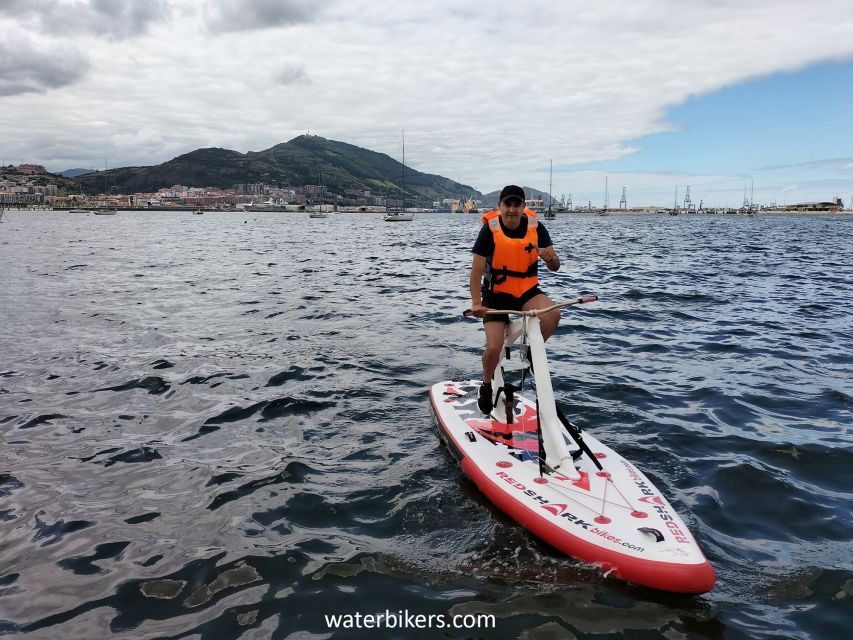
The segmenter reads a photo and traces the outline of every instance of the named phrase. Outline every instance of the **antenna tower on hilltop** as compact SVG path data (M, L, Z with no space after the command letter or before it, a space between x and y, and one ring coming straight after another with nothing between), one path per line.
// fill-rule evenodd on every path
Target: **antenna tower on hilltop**
M623 186L622 194L619 205L620 208L627 208L626 187Z

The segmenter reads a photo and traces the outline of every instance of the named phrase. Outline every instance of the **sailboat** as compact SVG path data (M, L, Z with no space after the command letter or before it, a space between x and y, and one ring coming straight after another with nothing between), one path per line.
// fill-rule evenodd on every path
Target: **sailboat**
M670 216L675 216L679 215L678 204L678 189L676 184L675 193L674 208L668 212Z
M389 209L383 217L383 220L387 222L398 221L413 221L413 213L405 211L405 196L403 196L403 207L396 206ZM405 145L404 130L402 136L402 189L405 195Z
M320 204L314 204L312 209L309 213L309 218L327 218L327 214L325 210L325 207L322 201L322 182L321 171L318 167L318 188L320 192L319 194Z
M754 204L754 184L751 179L750 192L750 196L748 208L746 214L748 216L754 216L757 208Z
M596 214L599 216L608 216L609 199L609 195L608 176L605 176L605 197L603 209L602 209Z
M548 208L543 214L543 219L549 220L553 220L556 216L552 209L552 203L553 195L552 197L553 187L552 179L553 175L553 162L552 158L550 162L549 187L549 201Z
M117 211L116 207L112 206L105 206L93 209L92 212L96 215L116 215ZM109 189L107 175L107 162L105 157L104 184L104 189L105 197L108 198L109 196Z

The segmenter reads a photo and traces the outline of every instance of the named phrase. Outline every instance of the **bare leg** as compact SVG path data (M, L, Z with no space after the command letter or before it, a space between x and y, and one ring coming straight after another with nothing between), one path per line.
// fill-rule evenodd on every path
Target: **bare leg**
M540 327L543 338L547 341L557 328L560 318L560 309L555 309L539 316L540 322ZM545 294L539 294L524 304L523 309L525 310L545 308L554 304Z
M482 358L483 368L483 379L484 383L490 383L492 378L493 373L499 361L502 347L505 337L506 323L498 321L484 323L484 327L486 335L486 347Z

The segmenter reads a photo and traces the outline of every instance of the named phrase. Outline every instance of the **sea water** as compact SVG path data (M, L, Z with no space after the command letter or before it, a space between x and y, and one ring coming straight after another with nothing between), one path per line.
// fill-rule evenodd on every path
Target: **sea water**
M11 212L0 226L0 438L0 634L37 638L612 637L637 638L845 638L853 618L853 455L850 445L853 410L853 217L562 215L547 224L563 264L561 272L542 274L542 286L555 301L595 293L601 301L568 309L548 346L555 393L571 419L642 468L685 519L718 573L717 587L702 597L668 594L633 586L553 550L487 503L440 444L426 393L436 380L480 378L481 324L465 318L470 250L480 226L478 215L418 214L412 223L383 223L379 215L343 214L310 220L305 213L217 213L121 212L115 216ZM384 614L422 616L491 615L492 624L471 629L417 630L402 618L377 630L335 627L331 616Z

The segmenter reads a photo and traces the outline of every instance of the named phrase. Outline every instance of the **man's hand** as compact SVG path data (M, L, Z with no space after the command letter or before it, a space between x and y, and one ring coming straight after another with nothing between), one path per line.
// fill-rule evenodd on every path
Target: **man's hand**
M471 313L474 317L483 318L485 317L488 308L481 304L472 304L471 309Z
M550 271L557 271L560 266L560 262L553 245L551 246L539 249L539 257L543 260Z

